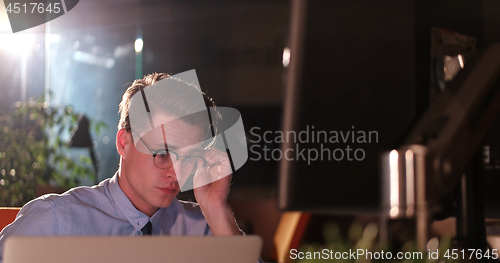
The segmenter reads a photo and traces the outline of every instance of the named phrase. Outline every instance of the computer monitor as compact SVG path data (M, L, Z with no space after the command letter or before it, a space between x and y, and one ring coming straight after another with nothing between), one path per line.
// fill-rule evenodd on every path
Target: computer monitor
M430 105L431 84L431 37L433 27L444 28L477 38L477 46L481 45L483 22L481 4L473 1L461 1L461 5L451 1L387 1L383 3L364 1L297 1L292 2L289 43L283 57L285 69L285 95L282 130L285 136L282 143L279 185L279 205L280 209L342 214L379 213L381 199L380 154L400 146L416 122Z

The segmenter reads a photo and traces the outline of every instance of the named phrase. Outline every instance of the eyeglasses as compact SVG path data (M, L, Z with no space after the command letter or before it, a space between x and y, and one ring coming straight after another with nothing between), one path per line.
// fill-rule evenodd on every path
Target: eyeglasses
M208 162L204 157L196 155L183 154L184 157L180 158L179 154L169 149L153 150L140 138L141 141L147 148L153 156L153 161L156 167L162 169L167 169L173 166L177 161L181 160L182 164L181 167L183 175L188 175L195 174L207 166Z

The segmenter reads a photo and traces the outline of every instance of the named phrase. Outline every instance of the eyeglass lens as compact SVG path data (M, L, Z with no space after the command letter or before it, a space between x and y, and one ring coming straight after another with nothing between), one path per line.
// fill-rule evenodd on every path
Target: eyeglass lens
M198 171L202 169L205 163L201 157L192 156L188 156L181 160L182 164L181 168L184 175L188 175L197 173ZM154 158L155 165L159 168L163 169L168 168L178 161L178 156L175 152L168 151L165 153L161 153L157 154Z

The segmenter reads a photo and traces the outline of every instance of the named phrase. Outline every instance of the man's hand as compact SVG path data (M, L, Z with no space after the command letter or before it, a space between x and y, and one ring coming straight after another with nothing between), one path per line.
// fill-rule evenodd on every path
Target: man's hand
M194 177L193 182L194 193L197 201L201 206L222 206L227 204L227 198L229 191L231 181L232 173L229 159L227 154L215 148L211 148L204 156L208 163L207 167L202 171L201 171Z
M227 153L221 151L213 147L205 154L205 158L208 162L207 167L196 175L193 180L193 184L195 197L214 235L232 235L241 234L237 226L231 209L227 203L227 199L231 182L232 172L230 162Z

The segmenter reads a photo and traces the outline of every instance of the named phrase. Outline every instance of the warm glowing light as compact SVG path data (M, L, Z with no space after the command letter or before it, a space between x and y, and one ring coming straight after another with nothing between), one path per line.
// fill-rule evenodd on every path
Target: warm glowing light
M447 56L447 54L444 58L444 70L445 76L444 80L446 81L450 81L457 75L460 70L464 68L464 57L460 54L453 56Z
M32 50L34 43L34 38L33 34L22 33L14 34L4 33L0 35L0 48L7 50L7 51L19 54L26 54Z
M139 38L137 39L136 40L134 46L135 47L135 51L137 52L141 52L143 48L143 40Z
M0 4L0 34L12 34L12 31L8 16L8 14L6 11L5 6L4 4Z
M47 33L46 36L46 40L49 41L51 42L49 43L56 43L60 42L61 38L61 35L52 33Z
M284 67L287 67L289 65L291 56L290 49L291 48L286 47L285 49L284 47L283 53L283 57L282 62Z
M464 67L464 62L463 57L460 53L458 56L459 63L461 68L463 69Z
M398 215L399 211L398 207L392 207L390 211L390 216L392 217L396 217Z
M389 155L390 169L390 204L392 208L390 214L391 212L391 216L393 216L393 210L399 206L399 181L398 160L398 153L396 150L392 150ZM400 211L396 211L396 215Z
M408 149L405 153L406 171L406 177L407 207L408 207L407 214L408 216L412 216L414 211L413 211L412 207L414 204L414 156L413 151L409 150Z

